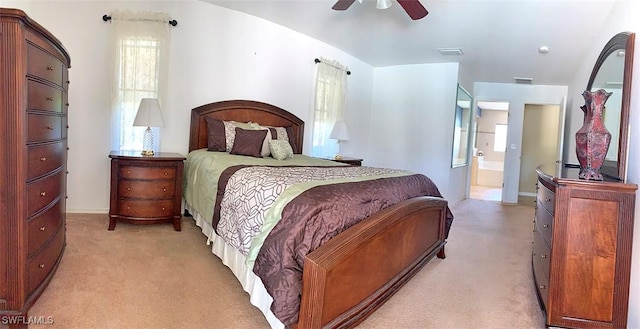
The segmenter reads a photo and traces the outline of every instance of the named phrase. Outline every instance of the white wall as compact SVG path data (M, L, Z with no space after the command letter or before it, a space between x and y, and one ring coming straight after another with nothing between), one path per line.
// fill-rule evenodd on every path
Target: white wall
M374 78L370 129L366 156L370 165L404 169L425 174L430 177L439 188L444 197L451 203L464 199L467 167L451 169L451 162L459 63L445 63L443 64L427 64L392 66L375 69Z
M258 18L195 0L167 1L15 1L2 0L2 7L21 9L61 40L71 56L69 106L68 212L90 212L107 213L109 204L110 100L109 76L110 72L108 43L110 24L102 21L102 16L116 9L152 10L166 12L178 21L178 26L171 28L171 63L169 73L169 94L164 98L163 111L167 125L162 130L160 151L185 153L188 149L190 109L211 102L230 99L252 99L274 104L290 111L306 122L311 122L315 68L314 58L322 57L338 60L353 72L348 78L348 88L346 118L349 124L352 141L344 143L342 154L358 156L366 143L368 124L367 118L371 103L373 67L335 48L293 31ZM311 124L305 128L305 151L310 149Z
M634 65L630 109L630 147L628 157L627 182L640 184L640 150L637 146L640 140L640 35L640 21L637 17L640 12L640 1L634 0L619 0L612 10L603 29L599 35L593 37L593 48L587 53L570 86L567 111L569 115L567 119L568 125L565 146L571 159L576 163L575 148L575 132L582 126L583 114L579 107L585 103L581 95L585 88L595 62L601 50L611 37L620 32L627 31L636 33L636 38L634 56ZM636 200L634 234L632 256L632 262L628 321L627 328L640 328L640 202Z
M517 203L518 199L520 167L520 155L522 144L522 137L524 113L524 108L525 104L558 105L567 94L568 86L527 85L496 83L476 82L474 85L474 101L502 101L509 102L509 112L507 142L507 149L504 162L503 201L510 203ZM515 150L510 146L515 146Z

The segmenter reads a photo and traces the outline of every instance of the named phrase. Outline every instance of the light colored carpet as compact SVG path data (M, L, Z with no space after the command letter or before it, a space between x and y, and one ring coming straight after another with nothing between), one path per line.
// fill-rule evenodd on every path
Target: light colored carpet
M171 225L136 226L119 223L114 231L107 231L108 219L107 215L67 214L67 247L58 271L47 289L31 309L30 316L53 316L55 328L252 328L266 328L267 324L260 312L249 303L249 299L231 272L211 253L203 235L190 218L182 218L183 232L175 232ZM502 205L497 202L467 199L452 206L455 219L446 249L447 259L434 259L381 308L361 324L359 328L544 328L544 319L537 303L532 279L530 257L534 208L528 205Z

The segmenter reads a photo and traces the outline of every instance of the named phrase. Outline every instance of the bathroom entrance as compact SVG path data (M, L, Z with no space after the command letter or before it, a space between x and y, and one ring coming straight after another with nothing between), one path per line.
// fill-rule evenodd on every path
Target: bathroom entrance
M508 127L508 114L509 102L492 102L478 101L477 105L476 118L475 141L472 160L471 175L470 197L474 199L501 201L502 197L503 177L507 135Z

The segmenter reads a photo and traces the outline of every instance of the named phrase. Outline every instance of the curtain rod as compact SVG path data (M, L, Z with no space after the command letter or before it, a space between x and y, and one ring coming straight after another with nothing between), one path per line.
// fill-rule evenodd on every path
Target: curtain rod
M317 58L315 58L314 61L316 64L321 62L321 60ZM346 70L346 73L347 75L351 75L351 71L350 70ZM335 66L327 63L325 63L325 64L341 69L341 68Z
M105 15L102 16L103 21L108 22L106 21L110 21L112 19L111 16L105 14ZM169 19L168 24L175 27L178 24L176 20L170 20ZM155 21L153 20L143 19L141 20L148 21Z

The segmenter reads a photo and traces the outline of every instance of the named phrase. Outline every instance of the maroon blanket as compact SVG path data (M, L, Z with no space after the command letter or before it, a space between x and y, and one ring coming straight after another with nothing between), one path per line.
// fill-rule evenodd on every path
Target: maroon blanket
M280 222L276 225L266 239L256 259L253 272L261 278L267 290L274 300L270 310L287 326L297 323L301 297L303 264L305 256L333 237L365 218L403 200L421 196L433 196L442 197L434 183L424 175L416 174L415 175L378 179L366 181L318 186L305 191L293 200L284 208ZM447 237L453 220L452 213L447 209L445 235Z

